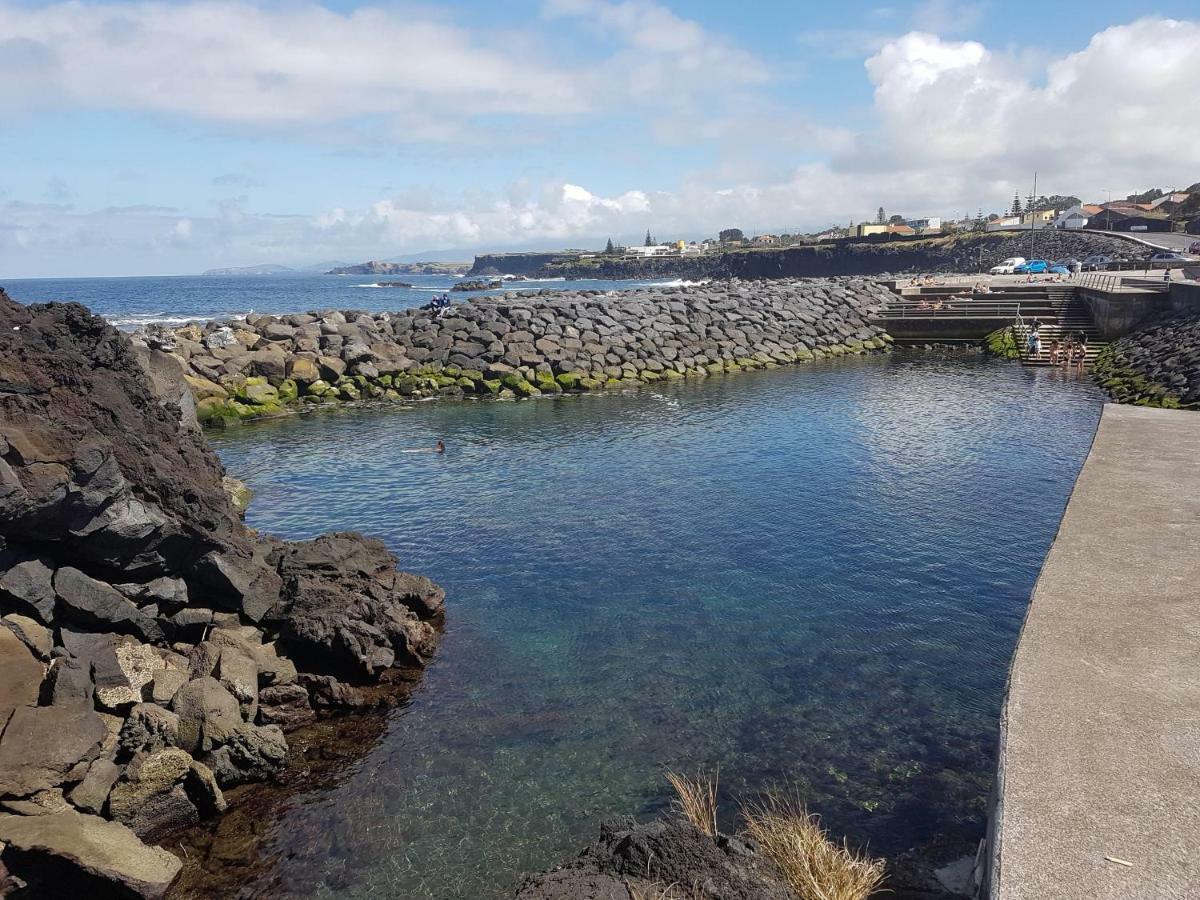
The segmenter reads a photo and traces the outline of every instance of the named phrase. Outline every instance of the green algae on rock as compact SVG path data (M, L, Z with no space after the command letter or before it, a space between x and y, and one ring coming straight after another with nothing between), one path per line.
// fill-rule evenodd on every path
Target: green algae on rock
M211 323L143 333L139 340L172 352L182 365L202 422L213 425L278 415L314 404L428 398L525 398L710 376L890 349L890 337L869 320L891 294L885 285L872 279L844 278L743 282L643 289L618 293L600 291L517 293L469 300L438 315L428 309L372 314L354 311L332 311L284 316L248 316L245 323Z

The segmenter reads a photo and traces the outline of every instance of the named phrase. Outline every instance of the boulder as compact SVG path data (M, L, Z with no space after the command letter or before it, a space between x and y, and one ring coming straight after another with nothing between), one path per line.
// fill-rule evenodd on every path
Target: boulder
M97 757L108 734L106 726L93 709L77 704L71 705L39 707L26 706L15 708L0 738L0 796L24 797L83 777L87 764Z
M131 709L121 728L118 740L118 746L121 752L128 757L138 753L154 753L167 748L177 746L179 742L179 716L174 712L152 703L140 703Z
M78 660L72 657L60 657L53 660L42 689L42 701L48 705L58 706L79 705L92 709L94 693L90 662Z
M279 555L279 571L284 581L281 603L269 617L280 626L279 644L291 657L311 671L371 679L399 659L421 665L432 648L435 631L427 621L441 606L445 593L430 581L395 573L394 558L380 542L352 534L336 534L286 546Z
M42 560L35 558L21 558L10 552L0 550L0 610L11 609L31 617L42 624L50 624L53 620L56 599L52 581L53 572Z
M58 602L57 607L66 619L88 627L125 634L131 634L146 642L162 641L165 637L159 624L111 586L95 579L70 566L64 566L55 572L53 582Z
M52 634L49 629L32 619L28 617L13 613L5 616L0 622L14 634L42 661L49 661L54 646Z
M196 565L196 573L202 584L213 592L212 600L225 608L240 612L256 623L279 601L281 581L274 568L268 564L264 551L257 549L248 554L212 552L203 557Z
M227 808L227 803L211 769L199 761L193 760L184 781L184 787L190 799L197 807L202 817L208 817L224 812Z
M287 759L288 745L281 728L277 725L255 726L244 722L228 739L226 743L204 757L203 762L211 768L219 785L226 787L248 782L266 780L276 775L283 767Z
M110 759L102 757L92 762L85 776L71 791L67 796L70 803L83 812L98 815L102 813L112 789L123 769Z
M259 695L258 722L265 725L272 724L279 725L284 731L290 731L311 720L313 715L308 690L300 684L290 683L261 688Z
M274 643L262 645L255 650L258 672L259 687L285 685L295 682L297 675L297 670L293 662L288 658L279 656Z
M119 672L105 683L99 678L99 670L94 668L97 673L95 700L104 708L117 710L142 701L146 686L150 684L157 672L166 668L166 664L155 648L125 638L113 642L113 653Z
M6 722L9 716L17 707L36 705L39 698L45 667L33 654L28 646L12 631L7 628L0 627L0 723Z
M289 360L287 366L287 376L300 384L308 385L313 383L321 378L321 370L317 363L314 359L306 357L296 357Z
M135 758L110 793L108 803L111 818L126 825L141 837L165 832L194 824L200 820L199 811L188 795L183 783L190 772L193 760L188 753L176 748L168 748Z
M178 691L188 680L188 673L183 671L170 668L165 668L155 673L151 686L150 699L157 704L170 705Z
M32 817L0 815L0 845L4 847L0 860L9 871L26 882L35 897L97 897L114 896L158 900L164 896L182 867L178 858L162 848L146 846L126 825L68 810L48 815Z
M188 682L176 694L172 702L172 709L179 716L178 737L179 746L190 753L211 751L229 739L242 723L240 708L237 700L215 679L208 675Z
M243 718L253 721L257 711L259 671L258 664L253 655L240 647L232 646L222 646L213 674L226 689L238 702Z
M45 815L71 808L65 798L61 788L51 788L36 793L23 800L10 800L0 801L0 805L7 811L25 815Z

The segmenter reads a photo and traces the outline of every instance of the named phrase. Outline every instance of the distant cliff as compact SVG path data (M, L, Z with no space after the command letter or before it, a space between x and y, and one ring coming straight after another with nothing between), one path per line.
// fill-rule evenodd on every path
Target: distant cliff
M887 242L839 241L781 249L749 249L702 256L630 259L600 255L584 257L562 253L493 254L477 256L469 274L604 279L686 278L690 279L823 277L911 272L969 273L984 270L1011 256L1031 256L1029 233L993 233L983 235L971 234L916 241ZM1139 257L1146 250L1122 238L1091 232L1044 231L1036 233L1034 251L1040 257L1055 259L1070 257L1081 259L1096 252L1117 256L1128 254Z
M336 267L324 273L330 275L362 275L433 274L464 274L470 267L465 263L418 262L412 263L400 263L381 261L369 261L360 264Z
M271 264L243 267L230 267L209 269L203 272L202 276L232 276L255 275L275 275L292 273L297 271L286 266Z

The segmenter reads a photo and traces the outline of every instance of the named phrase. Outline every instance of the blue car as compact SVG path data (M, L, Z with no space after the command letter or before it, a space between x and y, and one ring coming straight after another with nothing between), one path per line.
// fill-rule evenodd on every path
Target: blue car
M1019 265L1014 268L1014 274L1045 274L1049 269L1049 265L1047 261L1043 259L1031 259Z

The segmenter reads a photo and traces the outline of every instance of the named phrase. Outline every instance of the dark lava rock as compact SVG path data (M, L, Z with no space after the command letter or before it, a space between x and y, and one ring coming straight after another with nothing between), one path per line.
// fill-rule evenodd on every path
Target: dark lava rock
M714 900L792 900L793 896L780 879L775 865L742 840L721 836L714 840L686 823L678 821L656 821L640 825L631 818L614 818L601 823L598 839L573 862L527 880L517 892L517 900L573 900L584 898L628 900L632 895L626 886L631 883L641 887L674 885L684 896Z
M270 616L280 624L280 646L299 663L307 663L311 669L363 679L373 677L396 662L422 664L433 649L437 632L429 620L441 611L445 593L427 578L394 571L394 558L380 542L346 534L335 534L282 547L277 562L284 584L281 603Z
M161 896L180 868L177 858L139 842L225 810L220 785L273 778L287 761L288 745L280 725L297 725L311 717L310 695L329 707L360 706L364 695L334 673L372 681L397 659L420 666L434 650L443 592L426 579L396 571L396 561L379 543L348 533L293 545L247 529L227 490L221 465L199 431L183 370L161 340L138 345L77 304L18 305L0 290L0 808L23 815L0 815L0 880L25 880L34 896ZM207 342L216 368L237 357L282 377L285 356L276 345L310 338L321 330L312 316L258 320L272 348L245 353L233 329L214 327ZM360 357L373 355L374 319L352 325L341 323ZM303 669L319 673L312 688L297 681ZM259 720L261 686L268 702ZM301 649L303 658L288 658L289 647Z

